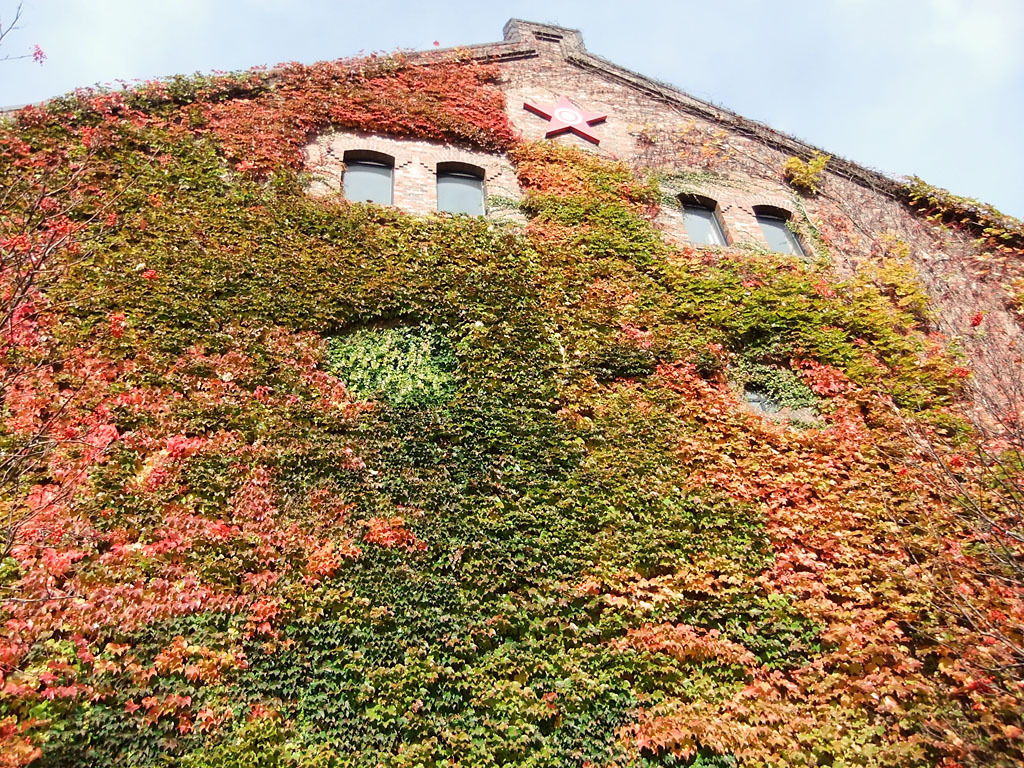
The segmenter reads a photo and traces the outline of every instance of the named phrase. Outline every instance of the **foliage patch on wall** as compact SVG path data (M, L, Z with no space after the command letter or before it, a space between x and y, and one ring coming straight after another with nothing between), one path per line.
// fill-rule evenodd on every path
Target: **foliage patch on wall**
M428 406L442 402L452 394L454 387L453 372L457 364L453 350L445 337L433 327L396 326L392 327L358 329L352 333L330 338L327 349L327 370L342 379L353 396L360 399L382 400L394 406Z

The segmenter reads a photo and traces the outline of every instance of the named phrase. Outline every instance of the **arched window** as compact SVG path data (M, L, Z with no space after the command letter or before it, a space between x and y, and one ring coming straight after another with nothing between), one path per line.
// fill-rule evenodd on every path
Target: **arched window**
M804 258L805 254L798 237L786 226L792 214L784 209L772 206L754 206L754 212L763 234L771 250Z
M369 202L385 205L392 205L393 195L394 158L386 154L369 150L350 150L345 152L343 157L346 168L343 177L343 186L346 199L355 202Z
M708 245L723 246L727 244L717 209L717 203L712 199L698 195L687 194L680 196L684 217L684 224L689 241L696 245Z
M484 215L484 170L476 166L455 162L443 162L437 164L437 209L442 212L457 213L479 216Z

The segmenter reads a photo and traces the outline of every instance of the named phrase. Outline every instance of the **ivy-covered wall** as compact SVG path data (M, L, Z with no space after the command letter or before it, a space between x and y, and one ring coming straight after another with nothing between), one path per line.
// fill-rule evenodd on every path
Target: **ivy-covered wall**
M547 122L522 109L523 102L551 103L561 94L608 119L595 128L601 140L599 147L569 133L554 140L622 160L641 173L653 172L668 180L662 187L667 208L679 192L697 193L718 201L724 210L727 233L733 245L766 247L751 207L756 204L777 205L791 211L808 249L829 259L842 277L864 276L882 267L914 272L932 301L926 326L961 347L981 375L976 382L990 399L1005 399L1002 392L1018 385L998 378L1020 358L1021 311L1020 298L1024 289L1024 224L980 202L958 197L914 178L893 180L838 157L831 157L766 126L646 78L588 53L578 31L512 20L506 30L506 42L473 54L507 56L514 39L529 43L535 54L502 61L500 86L506 94L511 121L529 140L542 138ZM685 243L685 231L669 210L659 221L676 240Z
M397 56L211 79L178 79L123 93L82 93L22 112L0 127L0 201L8 296L22 298L4 325L3 503L12 537L0 567L0 766L557 766L1014 765L1021 759L1021 688L977 673L1006 663L1005 648L958 621L944 602L946 554L970 547L973 534L929 488L919 447L907 439L902 417L938 434L937 451L953 451L968 429L953 411L970 371L921 320L928 304L908 272L857 271L746 249L672 248L651 223L662 196L655 177L580 149L518 139L505 117L498 68L458 58L415 67ZM300 148L326 129L371 130L509 153L524 191L527 226L313 199L305 191ZM978 575L967 587L1010 627L1020 614L1020 596ZM810 421L771 420L747 406L745 387L814 412Z

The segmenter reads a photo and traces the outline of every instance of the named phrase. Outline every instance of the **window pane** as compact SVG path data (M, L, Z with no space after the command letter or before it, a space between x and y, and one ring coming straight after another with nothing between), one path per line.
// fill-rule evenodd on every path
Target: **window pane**
M392 181L393 169L382 164L360 161L348 163L343 179L345 197L354 202L370 202L385 205L392 205Z
M693 205L684 205L684 223L687 234L693 244L725 246L725 239L717 219L713 211L705 207Z
M459 213L480 216L484 215L483 180L465 174L439 173L437 177L437 192L438 210L444 212Z
M789 229L783 219L774 217L758 216L757 219L771 250L792 255L803 256L803 251L796 237Z
M747 402L755 409L767 414L777 413L782 410L778 404L766 394L756 390L746 389L743 394Z

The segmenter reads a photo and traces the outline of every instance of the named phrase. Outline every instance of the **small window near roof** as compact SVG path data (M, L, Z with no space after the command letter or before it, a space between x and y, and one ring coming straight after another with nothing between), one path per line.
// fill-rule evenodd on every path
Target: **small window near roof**
M476 166L453 162L445 162L437 164L437 211L478 216L484 215L484 194L483 190L484 170Z
M344 153L345 171L343 177L343 186L346 199L355 202L369 202L384 205L391 205L393 198L393 186L394 158L386 154L367 150L351 150Z
M790 218L790 213L784 209L767 206L754 206L754 213L770 249L777 252L803 257L805 253L797 237L786 225Z
M690 242L696 245L707 245L722 246L726 245L726 239L717 212L717 205L715 201L702 196L692 195L685 195L680 198L683 209L685 229Z

